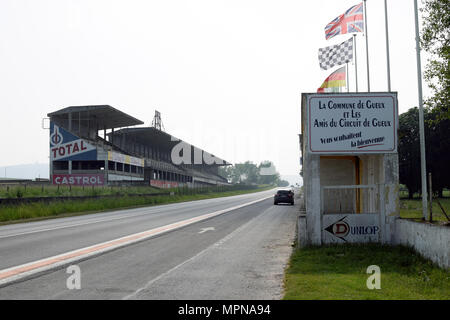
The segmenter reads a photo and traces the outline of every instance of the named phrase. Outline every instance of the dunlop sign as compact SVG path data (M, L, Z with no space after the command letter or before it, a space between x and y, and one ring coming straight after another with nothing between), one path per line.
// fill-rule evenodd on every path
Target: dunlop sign
M381 153L393 153L397 151L398 110L396 93L351 93L347 94L314 94L308 95L307 105L309 152L319 154L334 154Z
M323 243L356 243L379 242L381 236L380 219L378 214L324 214L322 222L322 239Z

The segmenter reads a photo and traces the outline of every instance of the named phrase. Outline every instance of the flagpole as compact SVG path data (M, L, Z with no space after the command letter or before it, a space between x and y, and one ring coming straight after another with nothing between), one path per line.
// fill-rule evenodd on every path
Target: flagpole
M349 78L348 67L348 63L346 63L346 79L347 93L349 92Z
M423 219L427 220L427 192L426 169L425 146L424 127L423 101L422 90L422 75L421 66L420 43L419 26L418 17L418 13L417 0L414 0L415 22L416 41L417 63L418 88L419 110L419 126L420 144L421 166L421 171L422 203Z
M366 52L367 70L367 82L368 92L370 92L370 84L369 65L369 57L368 44L367 19L367 13L366 4L366 0L363 0L364 4L364 19L365 29L366 47Z
M384 0L385 17L385 21L386 41L386 48L387 68L387 72L388 88L388 92L391 92L391 88L390 69L390 64L389 45L388 26L388 21L387 4L387 0Z
M356 88L356 92L358 92L358 80L357 63L357 58L356 41L356 36L357 35L353 34L353 41L355 53L355 80Z

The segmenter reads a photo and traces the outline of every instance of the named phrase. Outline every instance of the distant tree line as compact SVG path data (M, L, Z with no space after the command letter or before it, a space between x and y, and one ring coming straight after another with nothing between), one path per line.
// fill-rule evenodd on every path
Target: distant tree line
M280 187L285 187L289 186L289 182L281 179L279 174L276 170L274 164L270 161L264 161L257 165L249 161L244 162L246 163L238 163L231 166L221 167L219 169L219 174L225 178L231 183L236 184L248 184L252 185L267 184L276 185Z
M426 152L426 160L427 176L431 171L432 177L432 188L434 193L441 197L444 188L450 188L450 118L441 118L437 111L426 108L424 109ZM399 116L399 143L398 147L400 183L404 184L408 188L409 198L412 198L414 193L421 192L421 175L420 152L419 123L419 111L417 107L410 109Z

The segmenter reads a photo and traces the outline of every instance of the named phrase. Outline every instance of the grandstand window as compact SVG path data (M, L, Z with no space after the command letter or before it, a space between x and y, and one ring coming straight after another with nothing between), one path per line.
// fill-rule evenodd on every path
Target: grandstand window
M53 161L53 169L56 170L68 170L68 161Z

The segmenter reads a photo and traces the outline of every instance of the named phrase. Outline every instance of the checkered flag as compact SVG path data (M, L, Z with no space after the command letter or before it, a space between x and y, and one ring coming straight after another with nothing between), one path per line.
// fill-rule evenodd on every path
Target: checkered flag
M353 60L353 41L351 37L349 40L345 41L338 45L330 46L324 48L320 48L318 56L321 69L327 70L335 66L344 64Z

